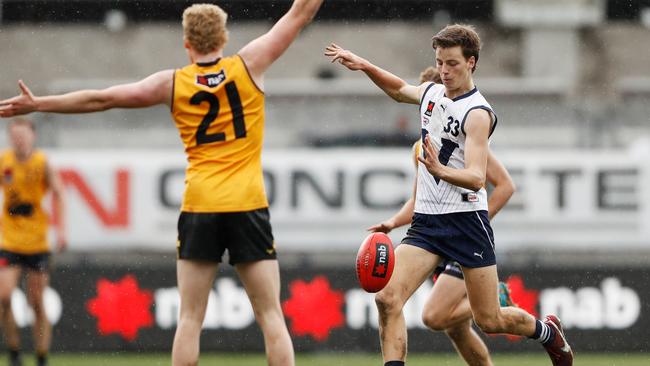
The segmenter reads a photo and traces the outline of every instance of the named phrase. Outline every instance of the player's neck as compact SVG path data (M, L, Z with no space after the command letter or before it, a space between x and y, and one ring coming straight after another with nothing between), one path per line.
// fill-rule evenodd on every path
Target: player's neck
M206 54L202 54L194 53L190 55L190 56L192 63L207 63L212 62L222 57L223 57L223 52L224 51L221 50L213 52Z
M33 149L32 149L25 151L21 151L14 149L14 154L16 158L19 162L23 162L29 160L33 152Z
M475 88L474 81L470 78L467 82L462 84L460 87L452 89L445 87L445 94L447 98L452 99L463 95L469 92Z

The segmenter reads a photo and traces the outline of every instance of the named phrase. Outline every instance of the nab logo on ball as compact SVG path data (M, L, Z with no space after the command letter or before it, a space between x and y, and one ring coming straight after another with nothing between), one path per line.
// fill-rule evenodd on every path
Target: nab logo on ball
M357 254L356 263L357 276L361 286L365 290L372 293L377 292L384 288L390 279L394 266L394 255L392 243L389 237L383 233L371 233L364 241L360 247Z
M372 275L376 277L385 278L387 274L387 266L389 259L390 254L388 252L388 244L382 243L376 243L376 247L375 251L376 251L375 263L373 268Z

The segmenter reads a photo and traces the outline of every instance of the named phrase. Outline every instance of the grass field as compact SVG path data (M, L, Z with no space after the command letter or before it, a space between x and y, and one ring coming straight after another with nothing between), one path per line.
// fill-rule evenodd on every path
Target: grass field
M143 355L125 354L117 355L116 354L81 354L53 355L51 359L51 366L161 366L170 364L169 355L165 354L151 354ZM297 366L381 366L381 361L378 355L356 354L322 354L298 355L296 362ZM574 366L650 366L650 354L581 354L576 357ZM249 355L221 354L206 354L201 357L200 366L212 365L235 366L265 366L264 356L259 354ZM543 354L508 354L506 355L495 355L493 359L496 366L550 366L550 360ZM454 354L430 354L428 355L413 355L409 357L408 366L461 366L466 365ZM30 366L34 364L33 358L29 355L25 355L24 362L25 366ZM6 365L6 357L1 357L0 365Z

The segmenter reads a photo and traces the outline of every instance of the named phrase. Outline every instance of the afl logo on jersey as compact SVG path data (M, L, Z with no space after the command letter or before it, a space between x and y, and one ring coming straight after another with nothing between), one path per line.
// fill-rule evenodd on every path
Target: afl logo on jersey
M196 75L196 84L206 86L211 88L215 88L225 81L226 77L224 69L219 72L220 73L212 74L200 75Z
M429 101L427 107L426 111L424 113L425 115L430 117L432 116L432 112L434 108L435 104L433 101Z

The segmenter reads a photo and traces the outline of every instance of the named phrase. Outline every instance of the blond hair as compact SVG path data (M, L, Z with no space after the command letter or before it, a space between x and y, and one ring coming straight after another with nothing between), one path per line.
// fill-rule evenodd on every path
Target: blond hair
M228 32L226 28L228 14L218 6L210 4L195 4L185 9L183 13L183 20L182 22L185 39L194 50L201 54L208 54L212 52L223 48L228 40Z

